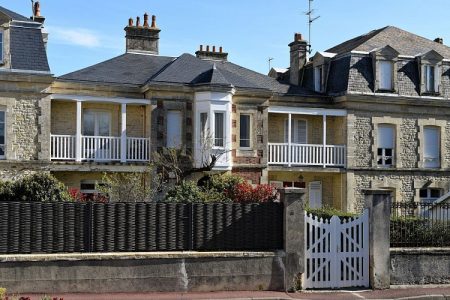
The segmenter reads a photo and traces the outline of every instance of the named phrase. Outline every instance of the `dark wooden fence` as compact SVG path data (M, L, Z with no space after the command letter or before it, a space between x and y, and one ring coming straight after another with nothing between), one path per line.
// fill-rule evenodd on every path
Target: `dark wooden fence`
M0 202L0 253L38 253L148 251L203 250L274 250L283 248L283 203L246 204L230 204L224 203L202 204L148 203L111 203L107 204L77 203L4 202Z

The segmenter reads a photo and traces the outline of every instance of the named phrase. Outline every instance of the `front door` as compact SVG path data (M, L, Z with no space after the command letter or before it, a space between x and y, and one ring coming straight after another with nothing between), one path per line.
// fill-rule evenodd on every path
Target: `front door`
M312 208L321 208L322 206L322 182L320 181L314 181L309 183L309 207Z
M101 160L108 159L110 155L111 142L109 137L111 133L111 116L110 112L97 110L85 110L83 117L83 149L86 158L88 159Z

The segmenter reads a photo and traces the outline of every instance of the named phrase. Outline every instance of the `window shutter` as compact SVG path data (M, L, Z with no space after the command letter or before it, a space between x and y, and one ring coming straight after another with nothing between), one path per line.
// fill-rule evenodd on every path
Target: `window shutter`
M442 75L441 68L441 64L436 64L434 70L435 71L434 78L434 90L436 93L440 93L441 73Z
M382 148L393 149L394 147L394 127L391 125L384 124L380 124L378 127L378 148Z
M296 139L297 137L296 143L302 144L306 144L307 142L307 128L306 121L304 120L297 120L297 126Z

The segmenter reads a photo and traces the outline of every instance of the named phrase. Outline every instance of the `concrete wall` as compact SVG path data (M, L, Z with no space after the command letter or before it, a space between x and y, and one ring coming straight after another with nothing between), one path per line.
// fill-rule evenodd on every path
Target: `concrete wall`
M6 288L9 293L24 293L28 292L39 293L86 292L139 292L162 291L209 291L232 290L282 290L284 286L284 269L283 260L284 252L277 253L271 252L215 252L207 253L185 252L168 252L164 253L130 253L96 254L22 255L0 256L0 286Z
M391 258L391 285L427 284L450 284L450 248L392 248L390 252Z

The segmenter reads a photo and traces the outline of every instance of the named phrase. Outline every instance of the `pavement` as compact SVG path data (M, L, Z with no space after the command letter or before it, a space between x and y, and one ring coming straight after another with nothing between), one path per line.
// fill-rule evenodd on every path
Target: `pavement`
M245 300L277 300L300 299L331 299L336 300L369 299L428 300L450 300L450 285L426 285L424 286L394 286L387 290L349 290L305 291L294 293L290 293L266 291L234 291L212 292L175 292L133 293L89 294L63 294L53 295L49 294L50 299L77 300L172 300L209 299L220 300L224 299ZM44 295L40 294L25 294L19 296L29 296L31 300L41 300Z

